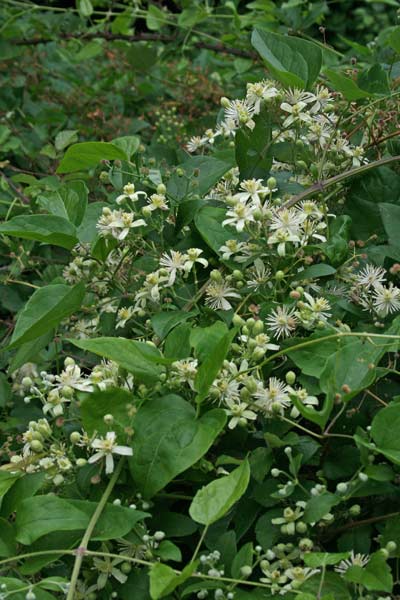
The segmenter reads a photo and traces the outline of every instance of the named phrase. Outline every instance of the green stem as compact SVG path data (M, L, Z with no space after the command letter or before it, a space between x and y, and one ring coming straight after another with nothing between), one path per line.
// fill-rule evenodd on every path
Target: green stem
M195 561L200 550L209 527L209 525L206 525L203 530L198 543L196 547L192 557L190 563L193 563Z
M379 166L400 160L400 155L389 157L346 171L330 178L316 183L292 198L281 206L279 210L290 208L302 200L315 193L324 191L328 187L354 176L358 175Z
M94 512L80 543L79 547L76 552L76 556L66 600L73 600L75 595L75 591L82 563L84 555L88 553L87 548L98 520L106 505L108 499L114 487L117 482L124 463L124 459L121 459L106 488Z

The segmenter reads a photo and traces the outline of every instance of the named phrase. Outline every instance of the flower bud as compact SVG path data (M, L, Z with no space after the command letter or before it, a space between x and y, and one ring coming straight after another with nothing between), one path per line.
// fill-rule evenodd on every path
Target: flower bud
M233 317L232 322L235 327L239 327L243 326L244 322L244 320L237 314L236 313Z
M285 376L286 383L289 385L293 385L295 383L296 379L296 374L292 371L288 371Z
M76 461L76 465L80 468L84 467L87 463L87 460L84 458L78 458Z
M228 108L230 106L230 102L228 98L226 97L221 97L220 102L221 106L224 108Z
M245 566L241 567L240 572L243 577L249 577L252 573L252 567L249 565L243 565Z
M42 443L38 440L33 440L30 444L30 448L31 448L33 452L37 453L42 452L44 448Z
M111 414L106 414L105 416L104 414L103 420L106 425L112 425L114 421L114 416Z
M274 188L277 186L277 179L276 181L275 177L270 177L269 179L268 177L267 184L268 188L272 190Z
M70 435L70 440L72 444L76 444L80 442L81 438L81 434L77 431L73 431Z
M157 194L164 195L165 195L166 191L166 187L163 183L159 183L157 187Z

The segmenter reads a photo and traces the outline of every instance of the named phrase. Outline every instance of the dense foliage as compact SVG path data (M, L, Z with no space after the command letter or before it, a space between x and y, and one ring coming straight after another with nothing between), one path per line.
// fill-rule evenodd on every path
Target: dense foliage
M284 595L288 600L385 600L399 595L400 523L400 393L398 360L400 339L400 213L399 132L400 32L394 0L378 3L340 3L289 1L145 3L80 0L71 8L55 2L43 7L24 0L5 0L1 6L0 161L0 329L2 336L0 387L0 600L166 599L265 600ZM355 25L347 20L345 10L358 19Z

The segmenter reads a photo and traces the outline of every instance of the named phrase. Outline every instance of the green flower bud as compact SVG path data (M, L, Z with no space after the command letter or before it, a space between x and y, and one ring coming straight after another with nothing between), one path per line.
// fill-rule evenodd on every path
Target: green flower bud
M286 383L289 385L293 385L295 383L296 379L296 374L292 371L288 371L285 376Z
M76 460L76 464L79 468L83 467L87 464L87 460L84 458L79 458Z
M397 548L397 543L391 540L387 542L386 547L385 547L388 552L391 553L395 552Z
M253 328L253 333L256 335L262 333L264 330L264 324L261 320L257 320L254 325Z
M244 320L237 314L236 313L233 317L232 322L235 327L240 327L244 324Z
M111 414L106 414L105 416L104 414L103 420L106 425L112 425L114 422L114 416Z
M270 177L269 179L268 177L267 184L268 188L272 189L276 187L277 183L277 181L275 177Z
M164 195L165 195L166 191L166 187L163 183L159 183L157 187L157 194Z
M31 448L33 452L38 453L42 452L44 448L42 443L38 440L33 440L30 444L30 448Z
M70 435L70 440L72 444L76 444L80 442L81 438L81 434L77 431L73 431Z
M130 573L132 569L132 565L128 562L127 563L126 561L121 564L120 569L124 574L128 574Z
M347 492L348 488L348 484L344 482L341 482L337 484L336 488L338 493L343 494L344 494Z
M215 269L211 271L210 276L211 280L218 282L221 282L223 278L219 270L217 269Z
M280 281L284 279L285 278L285 274L282 270L278 270L275 274L275 279L278 281Z
M349 512L351 516L356 516L360 515L361 511L361 506L357 504L350 506Z
M230 102L228 98L226 97L221 97L220 102L221 106L224 108L228 108L230 106Z
M308 528L306 523L300 521L296 523L296 530L299 534L303 534L306 533Z
M240 572L243 577L249 577L252 573L252 567L249 565L243 565L245 566L241 567Z

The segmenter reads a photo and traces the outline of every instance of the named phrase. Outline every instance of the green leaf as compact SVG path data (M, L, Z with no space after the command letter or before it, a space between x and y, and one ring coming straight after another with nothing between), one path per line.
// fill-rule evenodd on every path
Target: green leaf
M77 8L80 14L83 18L86 18L91 16L93 12L93 8L92 4L90 0L77 0Z
M351 236L355 239L365 240L374 235L378 235L378 243L387 238L382 221L380 207L381 200L390 200L391 204L400 205L400 175L387 167L380 167L359 177L353 182L347 195L344 210L352 219Z
M156 563L152 565L149 575L150 579L150 595L153 600L158 600L158 599L168 595L180 585L190 578L192 574L196 569L198 565L198 561L191 563L185 567L181 574L177 575L174 570L170 567L161 563Z
M203 206L196 214L194 218L195 225L201 236L207 244L215 253L219 253L220 248L230 239L238 239L240 236L222 225L223 220L226 218L226 210L221 208L210 206Z
M11 473L7 471L0 471L0 507L2 502L3 497L19 478L21 474L17 473Z
M224 516L246 491L250 477L250 467L246 458L240 466L228 475L216 480L201 488L195 495L189 508L189 513L193 520L204 525L210 525Z
M76 130L64 130L57 133L55 139L54 144L57 151L59 152L63 150L68 146L73 143L77 142L78 138L77 133L79 132Z
M58 216L37 214L35 215L20 215L13 218L0 224L0 234L14 236L24 239L33 240L62 247L69 250L78 243L75 226L66 219Z
M255 118L255 126L252 131L242 128L237 131L235 138L235 147L236 159L239 169L241 179L264 178L268 174L272 164L272 153L270 152L272 133L271 115L269 111L264 111Z
M2 516L9 517L14 512L18 510L19 506L23 500L36 494L41 488L44 482L46 475L43 471L38 473L26 474L18 479L4 497L1 509Z
M334 89L342 94L347 100L352 101L356 101L365 98L370 97L371 93L367 91L361 89L354 80L338 72L328 69L326 69L325 72Z
M194 382L194 387L198 393L196 397L196 402L201 403L207 396L209 389L217 375L224 361L233 339L237 332L236 328L226 332L216 345L214 345L198 369Z
M321 519L328 513L329 513L331 508L340 502L340 500L336 495L326 492L320 495L315 496L308 500L306 506L304 513L303 520L307 523L312 523L317 522Z
M68 148L56 171L58 173L63 174L86 169L96 166L102 160L128 160L124 151L115 144L106 142L82 142L73 145Z
M31 544L42 536L55 531L78 531L85 530L97 506L97 502L90 502L86 500L74 500L61 498L52 494L30 497L22 501L17 512L16 524L17 530L16 540L25 545ZM91 539L99 541L122 537L128 533L138 521L149 515L140 511L112 504L107 504L97 523Z
M387 40L387 42L396 52L400 54L400 26L396 26L392 31Z
M360 584L365 587L368 591L378 591L390 593L393 587L393 580L390 567L387 563L385 558L382 553L378 551L371 555L369 562L364 568L356 565L349 568L344 575L344 579L349 582Z
M164 359L156 347L145 343L118 337L99 337L101 338L82 340L70 339L69 341L74 345L84 350L116 362L118 364L136 377L145 383L153 383L159 376L163 370L162 364L170 362Z
M184 176L180 177L175 173L169 180L167 187L168 195L177 201L181 201L190 193L194 193L204 197L208 192L234 165L234 160L229 160L216 158L212 156L195 156L191 157L179 166L184 172ZM195 189L189 185L194 182L196 183ZM196 178L193 173L197 174Z
M273 75L286 86L293 86L303 88L309 88L318 77L322 63L322 53L320 48L315 44L299 38L277 34L262 30L255 29L252 34L251 43L267 64Z
M197 310L188 312L186 311L177 311L161 312L156 314L151 317L151 322L155 333L162 341L174 327L195 316L198 312Z
M393 403L379 411L374 418L371 425L371 437L381 453L385 455L390 460L396 464L400 464L400 436L395 434L400 430L396 429L400 426L400 403Z
M379 208L381 217L385 231L390 243L395 245L399 243L400 219L400 205L391 204L387 203L380 203Z
M241 569L244 566L251 566L252 568L254 554L252 541L244 544L236 555L232 563L231 570L231 574L233 578L238 579L242 578Z
M139 147L140 143L140 138L137 136L124 136L122 137L116 138L112 140L112 144L116 146L122 150L126 156L128 160L131 160L132 156L136 153Z
M163 24L165 24L167 19L167 15L156 6L152 4L147 9L146 21L146 25L148 29L153 31L157 31L162 28Z
M304 555L304 561L307 566L313 568L317 568L322 566L335 565L344 560L349 558L350 552L335 553L319 552L309 552Z
M296 277L301 281L306 279L310 279L330 276L336 273L336 269L330 265L322 263L312 265L297 273Z
M84 430L91 436L96 432L101 435L105 435L109 431L109 427L104 421L104 416L111 413L114 419L112 428L117 435L119 442L126 439L128 433L132 427L133 419L133 395L129 392L123 389L117 388L111 388L103 391L97 390L87 395L81 403L80 410Z
M85 293L85 287L84 283L80 283L73 287L62 284L54 284L40 288L34 292L22 310L19 314L11 340L9 347L15 347L27 342L35 339L54 328L66 317L72 314L80 309Z
M222 430L226 422L225 412L221 409L214 409L205 413L202 417L196 419L195 411L192 405L176 395L169 395L164 397L147 400L139 410L134 421L135 434L133 440L134 456L130 462L132 475L145 497L150 497L163 488L179 474L187 469L200 459L209 449L217 436Z
M374 64L369 66L359 74L357 82L360 88L367 91L372 95L386 95L390 94L390 87L388 75L387 73L380 64Z
M182 554L178 546L177 546L172 542L168 540L163 540L159 545L159 546L154 552L155 555L159 557L164 561L173 561L178 562L182 561Z
M15 535L14 526L6 520L0 517L0 557L11 557L17 555L17 547L15 539Z

